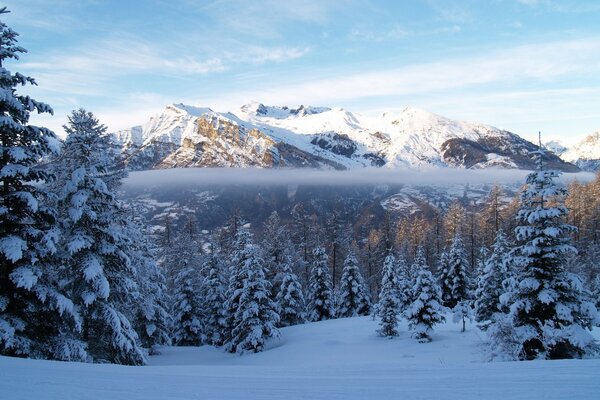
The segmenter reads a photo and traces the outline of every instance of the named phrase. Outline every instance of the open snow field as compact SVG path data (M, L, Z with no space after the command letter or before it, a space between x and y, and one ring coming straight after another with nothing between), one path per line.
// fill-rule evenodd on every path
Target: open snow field
M401 336L392 340L378 337L375 332L378 326L369 316L314 323L283 329L281 340L274 342L271 348L263 353L240 356L228 354L211 347L189 348L161 348L162 355L150 357L148 366L142 367L54 362L0 357L0 399L56 399L65 400L103 399L149 400L156 399L238 399L242 400L263 399L291 400L300 399L461 399L600 399L600 360L576 360L520 362L485 362L482 347L483 334L471 325L466 333L459 333L459 326L449 323L438 327L432 343L421 344L410 338L403 323Z

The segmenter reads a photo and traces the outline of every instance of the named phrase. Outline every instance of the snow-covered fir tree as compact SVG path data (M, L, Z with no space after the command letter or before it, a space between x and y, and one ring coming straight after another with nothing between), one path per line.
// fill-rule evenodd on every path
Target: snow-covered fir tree
M307 303L308 321L319 321L331 319L335 316L334 296L332 288L331 277L328 266L328 258L324 248L318 245L312 252L313 260L310 274Z
M506 259L509 252L509 249L506 237L502 231L498 230L494 243L492 247L492 252L484 262L482 270L478 278L477 288L475 294L475 319L484 330L491 321L494 314L500 312L500 297L504 292L503 281L508 278L508 271Z
M130 259L137 272L136 278L139 289L139 296L134 301L133 306L137 311L135 315L135 326L143 347L148 348L151 355L155 352L155 346L169 344L170 342L169 327L171 323L168 308L166 280L165 276L155 260L156 252L152 249L148 238L144 233L143 225L138 221L130 221L128 228L128 235L131 241L130 252Z
M595 306L585 293L580 278L565 271L565 258L577 250L569 244L569 234L575 229L563 222L568 211L562 203L566 190L555 183L554 179L560 176L560 172L544 168L542 160L543 150L537 152L538 166L536 171L528 175L525 188L521 194L521 206L517 215L520 224L515 230L518 243L518 273L511 292L503 295L502 300L509 308L509 313L503 319L496 322L496 326L511 326L513 331L509 337L512 350L510 356L525 359L547 358L552 359L582 357L594 340L590 332L593 323L598 322L598 314ZM496 329L492 329L492 347L507 349L507 335Z
M469 267L466 251L461 236L460 231L457 231L455 235L445 261L442 265L443 269L440 272L440 282L442 291L444 306L450 308L454 308L458 303L469 299L470 280L468 274Z
M131 299L137 295L138 289L135 279L137 273L129 255L131 251L131 242L127 230L127 222L123 220L122 206L104 180L104 176L112 176L109 166L114 165L109 148L111 144L105 133L106 127L100 124L92 113L79 109L68 116L68 124L64 126L67 136L60 159L56 167L59 174L67 179L60 195L60 217L63 231L61 244L62 256L67 267L63 279L83 318L83 339L87 344L89 355L95 360L103 360L123 364L143 364L145 359L138 337L129 318Z
M30 112L52 113L51 107L17 92L18 87L36 84L33 78L9 71L5 67L6 61L18 60L20 55L27 51L17 44L17 33L0 21L0 112L2 116L0 124L0 232L0 354L66 360L84 360L86 356L84 345L75 337L82 326L72 301L67 297L59 281L59 263L55 258L59 233L56 227L55 211L48 206L44 184L52 177L38 166L38 161L59 149L54 133L47 129L29 124ZM0 10L0 19L9 11L3 6Z
M280 319L279 326L282 327L295 325L304 323L306 318L305 307L305 302L301 284L299 283L298 276L292 272L292 267L293 261L290 256L286 256L282 269L281 276L281 283L276 298L276 303Z
M226 287L226 280L224 276L224 265L219 261L220 253L213 248L213 252L208 255L205 261L203 268L207 275L204 281L202 299L205 317L204 326L207 344L218 346L224 345L225 331L227 328L227 316L225 306L226 299L225 295Z
M272 286L272 298L276 297L281 281L282 268L285 261L286 254L289 250L290 246L290 236L282 222L277 212L273 211L263 225L263 239L261 243L261 247L267 270L266 275Z
M231 332L225 347L231 353L258 352L262 351L268 339L279 336L279 332L276 326L279 320L275 303L271 300L270 285L265 275L266 268L264 260L260 256L260 250L253 244L251 235L245 227L240 227L236 246L236 253L233 257L236 263L234 270L235 277L230 283L228 292L227 307L229 313Z
M435 325L445 321L444 313L445 308L442 304L441 289L425 263L420 263L417 277L413 291L415 297L412 303L407 309L404 314L408 322L409 330L413 332L413 336L420 342L427 342L431 341L431 334ZM418 251L423 252L422 247Z
M172 319L171 339L174 345L181 346L200 346L206 339L203 323L204 319L204 312L202 298L201 258L199 256L199 246L192 231L188 229L183 231L176 240L174 257L170 262L169 268L171 277L171 304L170 311Z
M395 261L398 291L399 309L400 313L403 313L411 303L415 294L412 291L413 285L410 276L411 271L413 267L417 270L420 263L425 263L424 252L417 252L413 265L409 266L403 256L399 255Z
M400 302L398 297L399 293L398 274L398 269L396 264L396 260L393 254L388 254L384 261L382 273L381 289L379 295L379 301L376 308L376 312L380 319L380 328L378 332L381 336L388 337L393 337L398 335L398 316L400 313Z
M358 264L358 259L350 252L345 259L340 282L339 300L337 313L338 317L348 317L369 315L370 311L370 297Z

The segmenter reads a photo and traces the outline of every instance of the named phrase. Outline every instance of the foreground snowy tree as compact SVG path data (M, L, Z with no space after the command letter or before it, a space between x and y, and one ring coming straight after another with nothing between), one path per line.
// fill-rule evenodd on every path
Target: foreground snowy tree
M340 282L340 292L337 316L342 317L350 317L362 315L369 315L370 311L370 301L367 289L363 278L359 268L358 261L354 255L351 253L345 258L344 265Z
M155 253L151 249L148 239L144 234L142 226L139 222L129 221L128 235L132 242L130 257L137 273L136 279L139 289L139 295L134 301L136 310L135 321L135 326L141 341L142 346L148 349L152 355L155 351L155 346L168 344L170 340L169 334L170 316L168 310L166 280L165 276L160 269L154 259Z
M402 314L412 302L413 298L415 295L412 291L413 285L411 281L410 274L412 267L409 267L404 257L401 254L396 260L395 264L396 268L396 274L398 281L398 289L399 311ZM415 259L415 265L421 262L425 263L423 252L417 252Z
M494 314L500 312L500 297L504 292L503 281L508 278L508 269L506 259L509 249L506 237L503 232L499 230L492 248L492 253L485 261L480 275L478 279L477 289L475 295L475 319L484 329L491 321Z
M405 316L408 321L409 330L413 331L413 336L420 342L427 342L431 341L431 335L434 325L445 321L444 312L446 308L442 306L441 291L439 286L425 263L420 263L417 277L413 291L415 294L415 299L405 312Z
M295 325L304 323L306 318L305 311L305 302L301 284L299 283L297 275L292 272L292 259L288 256L283 264L281 275L281 283L276 298L276 303L280 319L279 326L282 327Z
M265 275L266 269L264 260L259 256L259 250L252 242L252 237L243 226L237 242L237 254L233 255L236 263L235 270L235 277L231 284L228 292L230 296L227 301L231 329L230 337L225 348L232 353L258 352L262 351L268 339L279 336L279 332L276 326L279 321L275 303L271 299L270 285Z
M27 51L16 44L18 34L0 22L0 138L1 146L0 175L0 354L66 360L86 360L84 345L74 337L81 327L80 320L72 302L65 294L59 280L59 263L55 257L59 233L56 228L55 211L48 207L44 185L52 177L38 167L39 160L57 150L55 134L49 130L28 124L31 112L52 113L50 106L36 101L27 96L17 94L17 88L28 84L35 85L35 80L17 73L13 74L4 67L6 60L19 60L19 54ZM0 10L0 18L9 12L3 6Z
M511 292L502 296L509 307L509 312L504 319L497 322L497 326L508 325L512 327L512 333L508 338L513 349L511 356L527 360L539 358L557 359L582 357L594 341L590 331L592 324L598 321L597 311L593 303L586 295L579 278L565 271L565 258L576 251L569 243L568 235L575 229L563 222L567 210L561 203L566 191L555 184L554 179L560 175L559 171L545 170L542 161L542 150L538 154L538 169L527 177L526 186L521 195L521 207L518 213L520 224L516 229L516 234L519 245L517 255L519 269L515 284ZM492 328L492 346L507 349L507 334Z
M384 262L382 273L381 290L379 294L379 301L376 308L376 312L380 319L380 328L378 331L381 336L388 337L393 337L398 335L398 316L400 312L400 303L399 298L398 271L395 258L391 253L386 258Z
M319 321L331 319L335 317L334 298L332 287L331 277L329 273L328 262L328 258L324 248L319 246L313 250L313 262L310 274L308 293L308 302L307 306L308 312L308 321Z
M225 296L226 287L225 278L223 275L223 266L218 260L219 255L217 251L209 254L202 269L207 272L203 287L203 294L202 299L205 318L204 326L207 343L211 345L218 346L224 345L225 331L227 328L227 316L225 308L226 297Z
M183 231L176 241L176 258L171 260L170 271L172 277L171 288L171 302L172 330L171 334L173 344L179 346L200 346L206 339L203 323L204 317L203 303L201 296L202 290L200 268L201 270L201 260L198 255L198 245L191 231Z
M95 360L102 360L122 364L143 364L145 360L138 338L129 318L131 299L137 295L138 289L135 279L137 273L129 255L131 251L126 222L122 219L121 205L103 178L114 176L109 169L112 164L109 138L104 135L106 128L90 113L81 108L70 115L65 130L68 135L57 168L59 175L65 177L66 181L60 195L59 203L62 226L62 255L67 268L63 279L83 318L83 339L87 344L89 354Z
M459 302L468 300L469 296L469 288L468 263L466 251L459 231L457 231L447 255L445 262L441 271L440 279L443 297L444 305L449 308L454 308Z

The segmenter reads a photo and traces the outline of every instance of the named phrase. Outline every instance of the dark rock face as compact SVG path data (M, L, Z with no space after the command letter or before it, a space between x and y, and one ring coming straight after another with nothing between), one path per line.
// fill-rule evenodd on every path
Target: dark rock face
M317 145L322 149L330 151L335 154L344 156L349 158L357 151L357 146L355 142L346 135L333 132L329 133L318 134L311 140L311 144Z
M532 170L536 168L536 161L534 153L538 147L516 135L505 131L503 136L489 136L476 141L460 138L456 138L448 140L442 144L442 154L443 160L452 166L471 168L476 168L481 164L488 162L490 160L489 155L495 155L503 157L494 165L500 167L525 169ZM545 165L549 168L561 170L565 172L577 172L581 169L571 163L567 163L551 152L546 152L543 157Z

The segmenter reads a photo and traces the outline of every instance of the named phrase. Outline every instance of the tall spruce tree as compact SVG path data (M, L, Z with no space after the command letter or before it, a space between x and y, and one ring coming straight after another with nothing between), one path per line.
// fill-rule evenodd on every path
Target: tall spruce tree
M204 317L204 312L202 298L202 280L201 271L202 261L198 253L199 245L196 241L192 231L188 229L183 231L176 240L174 258L170 260L169 268L171 277L171 305L170 310L172 318L172 324L171 335L173 344L179 346L199 346L206 341L205 329L203 325Z
M69 360L84 360L86 356L84 347L76 337L81 326L78 314L58 281L59 265L55 257L59 234L56 226L55 211L49 207L44 184L52 177L38 165L39 161L58 149L55 134L46 128L29 125L30 112L53 113L51 107L17 92L17 87L36 84L33 78L11 72L4 67L8 60L16 60L27 50L17 45L18 34L0 20L0 143L1 147L0 168L0 354L30 357ZM4 17L9 11L4 6L0 10L0 19Z
M155 261L155 254L140 222L131 220L128 227L128 235L131 240L130 253L131 260L137 272L136 280L139 288L139 296L133 300L133 306L136 311L134 324L140 338L142 346L149 349L150 354L155 353L155 346L170 344L169 326L171 322L168 310L166 279L163 273Z
M328 258L324 248L319 246L313 250L313 262L310 276L308 292L308 302L307 306L308 312L308 321L319 321L331 319L335 316L334 296L332 288L331 277L328 266Z
M397 296L399 303L399 310L402 314L412 302L415 295L412 291L413 285L410 276L411 266L410 269L404 257L401 255L395 260L395 265L397 280L398 292ZM415 271L418 271L421 263L425 264L425 259L423 251L417 251L413 265L414 264Z
M220 346L224 344L225 332L227 328L227 316L225 308L226 296L225 298L226 283L223 271L224 267L219 260L219 254L214 248L212 253L208 255L202 270L207 272L203 287L203 294L202 299L204 311L205 319L204 325L207 343L216 346Z
M454 308L458 303L469 299L470 282L468 274L469 269L466 251L461 238L460 231L457 231L455 235L450 248L447 254L446 262L441 271L440 279L443 297L444 305L449 308Z
M399 293L398 270L395 258L393 254L389 254L386 258L383 265L382 275L381 290L379 296L379 301L376 308L376 313L380 318L380 328L378 332L381 336L388 337L393 337L398 335L398 316L400 313L400 302L398 297Z
M594 340L590 332L592 324L598 320L598 313L593 303L586 295L579 278L565 271L565 258L577 250L569 244L569 234L575 229L563 221L569 210L561 203L566 193L565 189L556 185L554 180L560 176L560 171L546 170L543 164L543 150L536 152L538 165L536 171L528 175L525 188L521 195L521 205L517 217L520 224L515 230L518 242L518 274L511 293L503 296L509 307L508 321L514 329L513 339L516 346L515 353L519 359L546 358L550 359L582 357Z
M79 109L68 116L68 124L64 126L67 136L57 168L58 173L67 180L59 196L60 216L63 231L61 245L64 262L68 266L63 279L83 318L83 339L87 344L89 354L95 360L104 360L116 363L137 365L145 363L145 356L141 349L138 336L130 322L131 301L136 295L138 288L135 278L137 273L130 257L131 243L127 230L127 222L123 220L122 204L118 200L103 178L114 176L110 168L114 165L110 149L112 145L109 138L105 135L106 127L100 124L92 113Z
M358 261L352 253L349 253L344 262L344 266L340 282L340 292L337 316L342 317L348 317L369 315L370 311L370 298L362 275L359 268Z
M295 325L304 323L306 318L305 307L305 302L301 284L299 283L297 275L293 273L292 268L293 261L290 256L286 256L285 262L283 264L281 276L281 283L275 300L280 318L279 326L282 327Z
M445 321L443 313L445 309L442 305L441 290L439 286L425 263L419 263L419 268L417 278L413 290L415 297L412 303L407 309L404 314L408 322L409 330L413 331L413 337L420 342L427 342L431 341L431 334L435 325Z
M498 230L495 241L492 247L492 253L485 261L480 275L478 279L477 289L475 293L475 319L484 330L492 320L493 315L501 311L500 306L500 297L504 292L503 282L508 276L508 271L506 259L509 249L506 237L502 231Z
M275 303L271 300L270 285L265 276L266 269L264 260L259 256L259 250L252 242L252 238L249 232L243 234L246 238L241 240L237 244L245 243L243 248L237 247L237 253L233 258L237 264L235 267L236 279L230 287L229 293L231 297L227 299L230 316L231 335L226 344L226 349L233 353L259 352L263 350L266 342L270 338L279 336L279 332L276 326L279 320ZM248 230L242 226L241 231Z

